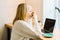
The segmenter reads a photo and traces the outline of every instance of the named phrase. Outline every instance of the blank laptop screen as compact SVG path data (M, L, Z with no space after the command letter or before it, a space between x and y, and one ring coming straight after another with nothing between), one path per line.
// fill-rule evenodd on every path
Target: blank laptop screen
M49 32L53 33L53 31L55 23L55 21L57 20L53 19L46 18L44 26L44 32L47 33L51 33Z

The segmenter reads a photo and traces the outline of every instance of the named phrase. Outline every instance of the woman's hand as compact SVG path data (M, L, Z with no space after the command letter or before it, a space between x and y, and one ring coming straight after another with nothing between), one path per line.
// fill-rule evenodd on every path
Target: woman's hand
M37 16L33 11L32 14L31 14L33 19L37 19Z
M32 12L31 15L32 18L34 16L34 12Z

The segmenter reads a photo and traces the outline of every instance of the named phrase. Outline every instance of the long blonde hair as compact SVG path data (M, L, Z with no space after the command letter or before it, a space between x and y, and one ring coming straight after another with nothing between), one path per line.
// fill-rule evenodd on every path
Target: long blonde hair
M14 20L13 19L13 23L14 25L15 21L20 20L25 20L26 15L27 11L26 4L24 3L22 3L18 5L17 10L16 16Z

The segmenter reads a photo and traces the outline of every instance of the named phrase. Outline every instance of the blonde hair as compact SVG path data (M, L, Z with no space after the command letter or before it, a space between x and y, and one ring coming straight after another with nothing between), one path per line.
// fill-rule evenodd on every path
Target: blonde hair
M25 20L26 15L27 11L26 4L24 3L22 3L18 5L17 10L16 16L14 20L13 19L13 23L14 25L15 21L20 20Z

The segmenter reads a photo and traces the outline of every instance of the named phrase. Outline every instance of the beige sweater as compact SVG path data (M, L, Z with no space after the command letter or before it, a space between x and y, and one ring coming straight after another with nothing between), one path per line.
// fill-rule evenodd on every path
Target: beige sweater
M36 19L37 19L36 15L35 18L34 23L35 23L34 27L32 27L32 23L30 22L32 22L30 18L28 22L27 22L20 20L15 22L14 26L12 30L11 36L11 40L29 40L30 38L34 39L35 37L37 40L41 40L37 38L41 37L40 36L40 30L37 29L39 29L38 22Z

